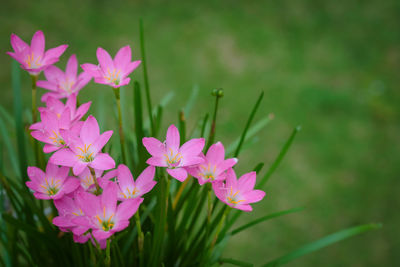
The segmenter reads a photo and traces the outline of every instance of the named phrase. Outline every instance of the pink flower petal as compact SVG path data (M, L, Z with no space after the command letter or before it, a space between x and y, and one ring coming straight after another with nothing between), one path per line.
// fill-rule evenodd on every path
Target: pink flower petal
M80 184L80 181L78 179L71 177L66 180L66 181L63 185L62 189L66 195L72 192L76 189L77 189Z
M80 161L79 159L78 162L77 160L73 167L73 174L76 175L80 175L86 167L87 167L88 163Z
M200 138L196 139L192 139L183 144L179 151L182 154L183 158L190 156L198 156L201 152L203 149L205 142L204 138Z
M151 137L144 137L142 140L143 144L147 150L152 156L157 157L161 157L166 153L164 144L155 138Z
M105 132L99 136L93 144L92 147L93 147L93 151L95 154L99 152L107 143L111 137L113 133L113 131L107 131Z
M97 239L96 240L106 239L110 237L113 233L114 232L109 231L105 232L107 231L98 230L94 230L93 232L93 236Z
M74 54L72 55L71 55L67 63L66 68L65 74L68 79L71 80L75 80L77 75L77 73L78 63L77 58L75 54Z
M44 35L42 31L37 31L33 36L31 42L31 50L34 55L35 56L37 57L38 56L42 58L43 58L43 55L45 46L45 42Z
M78 160L78 159L74 153L69 149L61 149L56 152L50 157L49 162L50 162L57 165L65 166L69 167L73 167Z
M180 137L179 132L175 125L170 125L167 131L166 140L167 150L171 149L174 151L172 152L177 152L179 150L180 142Z
M206 157L208 161L212 163L217 164L224 160L225 156L225 151L224 147L221 142L217 142L216 144L211 145L207 152Z
M135 183L137 188L139 189L139 193L142 195L148 192L154 187L157 182L153 181L155 173L155 167L153 166L149 166L140 174Z
M256 182L256 172L253 171L245 174L239 178L237 185L238 189L239 187L242 192L247 192L253 190L254 187Z
M48 81L37 81L37 87L53 91L57 91L57 89L58 89L56 84ZM42 95L42 101L46 99Z
M116 69L123 69L130 63L131 59L131 49L129 45L122 47L117 53L114 59L114 64Z
M137 198L133 199L129 199L119 204L116 213L116 218L119 220L128 220L135 214L138 209L140 205L143 201L143 198Z
M15 52L19 53L27 49L30 49L29 45L26 43L16 35L15 34L11 34L11 42L12 48L13 48Z
M166 169L167 172L173 177L178 180L182 182L187 178L187 171L183 168L177 168L175 169Z
M101 194L101 199L102 207L105 208L107 214L110 213L110 214L115 212L116 211L117 201L117 196L118 190L116 184L113 182L108 182L108 183L104 189L102 195Z
M141 63L141 61L139 60L137 61L135 61L128 64L124 70L124 74L127 75L128 75L136 69Z
M166 167L168 166L164 157L153 157L149 158L146 162L148 164L154 166L162 167Z
M97 121L91 114L87 119L83 125L80 133L80 137L85 144L93 144L99 136L100 134L99 126Z
M246 202L244 203L252 203L261 201L265 196L267 194L264 191L260 190L253 190L244 194L243 193L243 198L244 198Z
M118 167L118 183L122 191L123 190L126 188L134 188L135 186L134 180L131 172L127 166L123 164L120 164Z
M101 67L104 70L102 71L107 71L108 68L111 72L114 68L114 64L112 59L108 52L103 49L104 48L98 47L97 51L96 52L97 58Z
M115 168L115 162L108 154L104 153L100 153L98 154L97 154L94 160L88 165L91 166L93 168L101 170L108 170L114 168Z
M100 77L100 71L99 66L93 64L87 63L86 64L82 64L81 67L84 71L84 72L93 77Z
M60 45L60 46L53 48L50 49L45 52L44 59L42 60L44 60L46 64L53 64L48 62L54 60L54 58L56 58L58 62L58 59L64 52L67 49L68 45Z

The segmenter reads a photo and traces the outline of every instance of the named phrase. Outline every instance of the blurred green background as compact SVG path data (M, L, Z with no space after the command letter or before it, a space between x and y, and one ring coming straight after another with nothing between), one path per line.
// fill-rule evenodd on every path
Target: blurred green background
M273 113L275 118L242 153L238 167L240 173L251 170L260 160L270 165L294 127L301 123L302 129L286 158L266 187L267 197L262 203L255 205L255 211L242 217L242 222L271 212L304 205L305 211L262 224L233 238L224 254L259 265L302 244L343 228L366 222L383 222L383 229L355 237L293 262L289 266L400 266L400 193L399 131L400 99L400 2L395 0L379 1L240 1L236 0L214 1L30 1L3 1L0 11L0 79L2 90L1 105L12 111L12 98L10 84L10 58L4 53L10 50L9 37L13 31L28 42L36 30L41 29L45 32L47 49L63 43L69 44L69 48L57 65L64 69L67 58L73 53L77 54L80 63L96 62L95 53L97 47L101 46L113 54L123 45L130 44L133 48L135 59L140 58L138 20L141 16L145 23L147 58L153 102L157 104L170 90L175 93L166 111L164 129L171 123L177 123L177 111L184 106L194 86L200 88L198 101L188 120L191 128L202 114L212 111L213 101L210 93L213 88L222 87L225 91L218 119L217 139L228 145L240 134L248 115L260 92L264 89L265 97L255 121ZM99 105L97 99L112 99L112 91L106 87L92 83L81 93L80 102L93 100L92 114L105 114L114 103ZM126 109L125 119L132 131L133 125L131 87L127 87L124 92ZM30 105L30 78L23 72L27 112L28 117ZM110 118L101 130L117 127ZM142 81L142 71L139 67L132 77Z

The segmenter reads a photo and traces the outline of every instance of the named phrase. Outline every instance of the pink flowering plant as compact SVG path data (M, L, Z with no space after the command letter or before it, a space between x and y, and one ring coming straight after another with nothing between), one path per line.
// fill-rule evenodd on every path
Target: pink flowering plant
M258 202L267 201L265 185L286 154L300 128L296 127L270 167L263 173L263 162L248 166L241 165L240 156L247 141L271 120L273 116L266 116L253 126L253 120L263 97L262 92L236 142L228 145L218 133L217 121L219 104L223 98L223 89L213 89L214 106L204 114L199 114L197 126L188 134L187 123L191 102L179 112L178 121L166 117L168 128L162 128L163 105L152 106L144 52L143 28L140 27L141 60L132 60L132 48L127 45L118 50L114 58L103 48L97 48L97 64L86 63L79 66L77 56L70 56L64 71L55 65L68 46L62 45L45 51L44 32L36 31L29 46L15 34L10 35L13 52L7 52L19 64L13 63L13 89L15 110L16 152L11 144L13 139L5 127L0 115L0 126L4 145L0 146L9 156L0 159L0 265L14 266L211 266L226 263L242 266L250 266L251 259L237 260L223 257L224 248L231 237L255 225L271 219L302 210L298 208L269 213L259 218L252 218L251 210L260 209ZM92 79L98 88L93 94L102 93L100 87L111 87L114 92L118 120L110 126L90 106L97 98L84 99L80 93ZM267 262L265 266L278 266L303 255L350 236L379 227L373 223L346 229ZM20 82L20 68L28 72L32 79L32 119L23 117ZM122 106L120 90L133 91L133 120ZM37 109L36 87L44 89ZM237 219L245 214L248 223L237 226ZM136 68L142 68L144 89L136 72ZM142 93L145 93L147 110L143 109ZM117 125L119 136L113 138L113 129ZM112 103L99 103L101 107L113 105ZM237 171L237 165L246 171Z

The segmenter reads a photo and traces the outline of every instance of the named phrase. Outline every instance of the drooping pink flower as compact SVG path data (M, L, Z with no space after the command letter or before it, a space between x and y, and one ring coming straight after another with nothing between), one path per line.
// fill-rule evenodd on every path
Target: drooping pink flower
M265 192L261 190L254 190L256 179L256 172L247 173L242 176L237 180L236 174L232 168L227 171L227 174L225 182L217 181L212 184L215 194L221 201L225 203L231 207L245 211L252 211L252 207L248 204L261 201L265 197Z
M63 196L72 192L79 186L79 180L73 177L68 176L69 171L68 167L59 167L48 162L46 169L46 173L40 169L36 167L28 167L27 171L30 181L25 182L27 186L34 191L34 196L38 199L59 199L63 197Z
M63 166L72 167L74 175L78 175L88 166L100 170L108 170L115 167L115 162L108 154L100 152L101 150L109 140L113 132L114 131L107 131L100 135L99 125L94 117L90 115L83 125L80 132L79 138L66 131L61 131L62 136L66 136L69 141L69 148L64 148L54 153L49 160L51 163Z
M85 216L76 218L73 221L78 224L92 229L93 236L98 240L103 240L109 238L111 235L124 229L129 225L129 220L136 212L143 200L142 198L130 199L123 202L117 205L117 195L118 191L116 183L110 181L103 191L102 195L98 196L85 192L79 192L77 195L77 201Z
M140 65L141 61L135 61L131 62L131 49L129 45L121 48L117 53L113 60L106 50L100 47L97 50L97 57L99 65L90 64L88 63L80 65L86 73L87 72L90 76L94 77L94 81L97 83L104 84L117 88L126 85L130 82L130 78L126 76L128 76Z
M206 156L202 155L204 161L196 167L187 168L188 172L194 177L198 179L199 184L202 185L207 182L212 182L221 180L225 180L226 174L226 170L234 166L237 162L237 158L230 158L225 160L225 150L223 145L221 142L211 145L207 152Z
M8 56L9 55L21 64L21 68L27 71L32 75L38 75L40 72L58 61L60 56L62 55L68 46L69 45L61 45L57 47L45 51L45 39L44 35L42 31L38 31L33 35L30 46L19 38L16 34L11 34L11 45L15 52L7 52Z
M91 101L88 102L81 105L77 108L76 103L77 105L77 98L76 94L71 94L67 99L66 104L59 100L52 97L48 97L45 102L47 107L38 107L39 112L51 112L55 114L59 119L61 118L63 113L68 109L69 109L70 118L71 122L71 126L80 120L86 113L89 109L91 105ZM30 130L43 130L44 126L42 121L35 123L30 126Z
M78 94L81 89L91 80L91 76L84 72L78 76L77 73L78 64L77 60L76 55L72 55L69 59L66 66L66 71L64 72L54 65L50 66L44 70L44 74L47 80L41 80L37 81L37 86L52 91L47 93L46 92L41 99L44 103L49 96L56 98L56 99L69 97L72 93Z
M180 181L184 181L187 177L187 170L183 167L190 167L202 163L203 159L200 154L204 146L205 142L204 138L192 139L186 142L180 148L180 137L178 129L173 124L167 129L166 141L163 143L152 137L147 137L143 138L143 144L152 157L147 160L147 164L154 166L167 167L167 172L173 177Z
M65 136L62 135L62 130L68 130L75 135L78 135L82 126L83 122L79 122L73 123L71 120L71 113L69 108L66 108L58 117L56 113L46 110L42 110L40 113L41 120L40 124L37 123L30 127L31 131L32 129L31 136L38 140L45 143L43 150L46 153L50 153L55 151L68 145L68 141ZM34 129L39 125L40 125L40 129Z
M119 190L118 195L118 200L123 200L142 197L145 194L152 190L157 182L153 180L155 172L155 166L148 166L138 177L135 182L130 170L126 165L120 164L117 170L117 178Z

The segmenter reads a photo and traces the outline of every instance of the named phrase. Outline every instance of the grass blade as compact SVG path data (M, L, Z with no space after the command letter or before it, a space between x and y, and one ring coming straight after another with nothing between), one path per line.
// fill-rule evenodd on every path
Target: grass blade
M239 141L238 145L234 154L234 157L237 157L239 154L243 143L246 137L247 132L254 117L259 106L264 95L264 92L261 92L261 93L250 115L243 132Z
M278 217L288 214L296 212L303 210L303 208L294 208L292 209L286 210L278 212L272 213L252 221L244 225L237 228L231 232L231 234L232 236L246 229L265 221Z
M155 128L153 119L152 108L150 92L149 85L147 69L147 64L145 52L145 42L144 35L143 22L141 18L139 21L140 42L141 53L142 59L143 76L144 80L144 84L146 95L147 105L149 116L150 123L150 127L153 137Z
M291 135L281 150L278 156L273 163L267 172L258 184L257 187L258 188L262 188L279 165L282 160L286 154L292 143L297 133L301 130L301 126L296 126Z
M135 127L136 141L137 145L138 161L138 166L140 167L135 170L135 174L136 176L143 170L145 166L145 162L146 152L143 145L142 144L142 140L144 136L143 125L142 103L141 96L141 90L140 85L136 80L134 83L134 107Z
M353 227L343 230L337 232L329 235L318 240L305 245L291 252L268 263L262 266L267 267L273 267L280 266L300 257L323 248L330 245L353 236L360 234L364 232L376 229L381 228L381 224L367 224Z
M15 124L19 161L20 173L24 181L28 180L26 173L27 166L25 145L24 138L24 128L22 120L22 112L23 108L22 103L21 87L20 74L20 69L17 62L13 60L12 65L12 80L13 100L14 112Z

